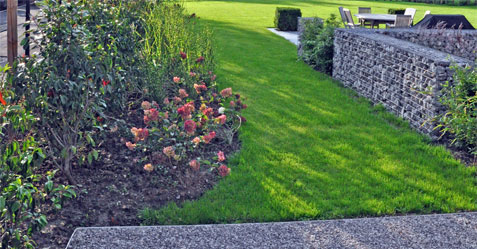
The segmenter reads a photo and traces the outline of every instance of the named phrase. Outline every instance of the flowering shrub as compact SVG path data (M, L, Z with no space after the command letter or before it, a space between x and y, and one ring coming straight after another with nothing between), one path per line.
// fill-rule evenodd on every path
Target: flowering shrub
M144 170L150 172L154 171L154 167L163 166L170 167L188 165L193 171L198 171L202 165L206 165L212 170L216 169L219 175L224 176L230 174L230 169L222 164L226 159L224 152L220 151L211 152L212 148L211 143L219 144L231 140L241 123L240 111L247 107L242 102L239 94L233 95L231 88L227 88L217 94L214 87L207 87L203 81L204 90L194 94L185 90L187 83L181 82L176 93L166 97L161 106L155 101L142 101L141 106L143 113L144 126L140 128L132 127L130 140L124 143L127 148L136 152L142 154L140 164L144 165ZM175 101L169 101L169 97ZM179 54L182 58L184 53ZM197 72L196 77L200 78Z

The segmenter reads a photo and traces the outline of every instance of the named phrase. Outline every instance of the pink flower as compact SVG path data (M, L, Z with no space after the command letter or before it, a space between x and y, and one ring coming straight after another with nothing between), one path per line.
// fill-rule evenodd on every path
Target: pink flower
M180 77L173 77L173 82L178 83L182 80L181 79Z
M127 143L126 141L126 147L130 150L134 150L134 149L136 146L136 144L134 144L128 141Z
M108 85L110 82L109 80L104 80L103 78L102 83L102 84L104 87Z
M152 108L151 109L145 110L144 113L145 113L144 120L147 125L150 121L157 121L159 118L159 113L156 109Z
M192 141L195 145L198 145L200 142L201 141L199 137L195 137Z
M223 124L221 125L225 124L226 120L226 115L221 115L215 119L215 122L218 123Z
M217 154L218 158L218 161L221 162L226 160L226 158L223 152L221 151L220 150Z
M183 120L189 119L191 117L191 113L195 111L195 106L194 108L193 102L190 102L178 108L177 111L181 116Z
M189 162L189 165L193 170L198 171L200 168L200 164L197 160L193 160Z
M169 100L166 96L163 101L164 104L167 105L171 102Z
M181 102L182 100L182 99L178 97L174 97L173 101L174 101L175 104L177 104Z
M149 110L151 107L151 103L147 101L143 101L141 104L142 109L145 110Z
M149 163L144 166L144 170L148 172L152 172L154 170L154 166L153 168L152 164Z
M180 50L180 55L182 59L186 59L187 58L187 54L181 51Z
M211 140L215 138L216 134L213 130L212 132L211 132L207 135L203 136L204 143L208 144Z
M190 77L195 77L197 74L195 72L191 72L189 73Z
M169 113L167 110L164 114L164 118L167 119L169 118Z
M215 81L216 77L216 75L214 75L211 77L211 81Z
M225 88L227 89L223 89L220 93L222 96L226 98L231 96L232 94L232 89L230 88Z
M184 128L186 132L190 135L194 133L196 129L196 123L192 120L186 120L184 124Z
M235 105L236 105L234 101L230 101L230 105L231 107L235 107Z
M231 172L230 167L229 169L226 165L222 165L218 168L219 174L220 176L224 177L230 174L230 170Z
M246 109L248 106L245 104L244 103L241 107L242 109Z
M240 119L242 123L246 123L247 121L247 119L245 117L241 116L240 115Z
M183 99L189 96L186 91L185 89L179 89L179 97Z
M202 56L201 56L195 61L198 63L200 63L204 61L204 57Z
M169 147L165 147L163 150L163 153L168 157L170 158L175 156L175 152L173 147L171 146L167 146Z
M202 91L207 91L207 86L204 84L194 84L194 88L199 95Z

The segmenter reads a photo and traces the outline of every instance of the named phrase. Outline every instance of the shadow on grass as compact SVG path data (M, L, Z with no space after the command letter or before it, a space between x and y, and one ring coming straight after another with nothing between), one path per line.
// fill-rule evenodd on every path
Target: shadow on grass
M296 46L264 29L251 29L239 28L232 24L202 19L203 22L214 28L218 63L220 67L217 73L219 82L240 92L247 100L249 107L244 113L248 120L240 132L243 147L239 154L231 159L232 173L199 200L170 205L157 211L151 210L142 213L146 224L181 224L279 221L389 215L401 213L425 213L476 210L477 186L473 168L467 168L457 162L444 148L429 145L427 138L413 131L396 118L390 118L389 114L378 112L365 100L354 97L327 76L313 70L296 58Z

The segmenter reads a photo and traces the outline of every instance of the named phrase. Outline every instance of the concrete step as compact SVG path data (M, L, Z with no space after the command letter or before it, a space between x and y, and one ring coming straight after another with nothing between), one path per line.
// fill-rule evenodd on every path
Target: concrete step
M349 219L266 223L230 224L206 225L172 226L114 227L102 227L76 228L68 244L67 249L98 248L113 248L117 249L128 248L273 248L407 248L477 248L477 212L467 213L398 216L390 217Z

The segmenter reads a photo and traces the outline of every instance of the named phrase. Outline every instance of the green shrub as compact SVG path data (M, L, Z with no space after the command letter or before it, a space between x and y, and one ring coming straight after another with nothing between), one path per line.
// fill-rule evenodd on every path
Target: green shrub
M314 69L332 75L334 40L334 29L340 26L342 24L337 20L336 15L332 14L325 22L324 24L320 22L305 22L304 31L301 37L302 46L303 52L301 56L305 63L311 65Z
M388 14L403 15L405 13L405 9L396 9L390 8L392 9L388 9Z
M29 111L25 109L22 102L13 103L14 94L7 82L2 78L0 88L0 235L0 248L33 248L35 243L31 238L32 234L41 230L47 223L43 205L49 201L59 210L65 200L76 196L75 191L69 186L59 185L55 186L52 180L54 172L49 172L44 187L42 186L42 176L35 174L45 157L34 137L34 132L31 131L36 119ZM4 66L0 70L3 75L9 68Z
M447 111L445 114L439 117L439 124L437 128L442 130L444 133L448 132L454 137L453 144L468 149L472 154L477 154L477 70L474 68L466 68L454 67L456 71L454 78L454 84L444 84L442 91L443 94L439 101L446 107Z
M275 19L274 21L275 27L282 31L296 31L298 26L298 17L302 16L301 10L297 8L283 7L277 7L276 10L275 15Z

